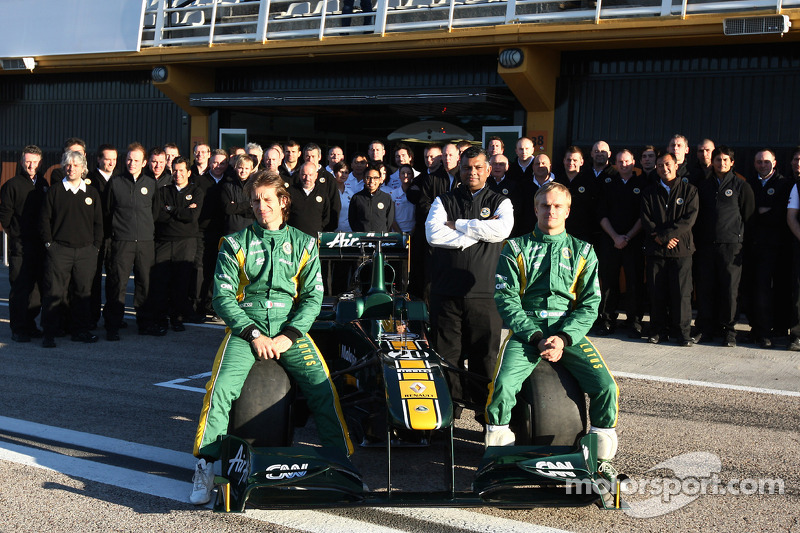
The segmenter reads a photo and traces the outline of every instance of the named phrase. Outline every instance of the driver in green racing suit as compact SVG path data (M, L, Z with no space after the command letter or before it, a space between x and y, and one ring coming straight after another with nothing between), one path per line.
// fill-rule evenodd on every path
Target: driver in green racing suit
M231 404L239 395L247 375L257 359L275 358L300 387L314 416L323 446L338 448L349 457L353 450L337 395L323 357L307 333L320 311L323 293L316 239L284 223L289 213L290 196L277 172L261 171L252 178L245 191L251 200L256 222L243 230L225 237L221 241L214 279L214 309L227 325L226 334L218 350L208 384L195 440L194 453L199 459L193 480L192 503L203 504L209 502L213 485L213 463L220 455L221 436L227 432Z
M619 389L599 352L585 336L595 321L600 300L596 255L590 245L566 233L565 226L571 199L568 189L559 183L551 183L538 190L533 201L538 222L532 233L506 241L498 263L496 278L495 301L501 316L510 330L508 337L503 341L489 392L486 413L487 427L486 446L514 445L515 436L508 426L516 397L522 385L542 358L552 362L559 361L577 380L590 399L591 432L598 434L599 471L605 475L613 473L613 469L609 463L616 453L617 441L615 427L617 423Z

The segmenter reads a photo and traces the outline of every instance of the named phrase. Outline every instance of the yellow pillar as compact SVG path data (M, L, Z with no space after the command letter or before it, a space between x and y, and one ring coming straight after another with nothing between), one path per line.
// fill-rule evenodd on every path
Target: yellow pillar
M210 111L206 108L195 107L190 104L189 97L190 93L209 93L215 90L215 71L178 65L168 65L167 70L167 76L165 81L159 82L154 80L152 84L184 110L190 116L190 149L199 143L209 143L209 117Z
M525 135L532 139L537 152L543 152L549 154L552 160L556 82L560 72L560 52L547 49L539 46L535 47L519 47L523 55L521 64L513 68L506 68L498 64L498 72L515 96L527 111Z

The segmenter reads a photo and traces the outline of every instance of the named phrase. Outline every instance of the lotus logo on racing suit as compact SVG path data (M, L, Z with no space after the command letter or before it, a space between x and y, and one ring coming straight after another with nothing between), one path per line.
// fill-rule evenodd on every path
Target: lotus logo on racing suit
M299 465L297 464L290 465L284 464L273 464L266 468L266 479L277 480L297 478L305 476L307 474L308 464L304 463Z
M573 472L574 468L570 461L562 462L538 461L535 466L537 474L547 477L556 478L576 477L576 474Z

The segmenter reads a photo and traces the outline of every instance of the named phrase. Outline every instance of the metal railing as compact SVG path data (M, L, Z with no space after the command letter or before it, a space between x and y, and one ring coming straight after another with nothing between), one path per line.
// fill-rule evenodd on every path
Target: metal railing
M513 24L564 23L587 21L598 23L602 20L642 17L685 17L696 14L765 11L779 13L785 8L800 7L800 0L562 0L374 0L373 11L361 11L361 0L148 0L142 31L142 47L172 46L240 42L260 42L297 38L322 38L341 35L389 33Z

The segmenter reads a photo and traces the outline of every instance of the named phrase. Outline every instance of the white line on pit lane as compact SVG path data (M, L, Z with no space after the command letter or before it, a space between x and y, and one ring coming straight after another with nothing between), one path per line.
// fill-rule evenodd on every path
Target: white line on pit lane
M613 376L669 383L723 389L785 396L800 397L800 392L784 390L745 386L700 381L639 374L624 372L613 372Z
M0 459L21 464L58 472L71 477L80 478L180 502L187 503L192 484L163 477L59 454L53 452L5 442L0 444ZM187 479L196 461L190 454L121 440L0 416L0 429L19 434L107 452L155 461L164 464L187 468ZM488 531L503 533L560 533L564 531L458 509L380 508L381 511L441 525L479 532ZM358 531L362 533L398 533L402 531L327 513L311 510L298 513L294 510L279 511L249 510L244 515L252 519L315 533L324 533L334 531Z
M189 381L199 379L207 378L211 376L212 372L206 372L184 378L177 378L169 381L153 384L156 386L201 393L205 393L207 391L203 388L193 387L181 384Z

